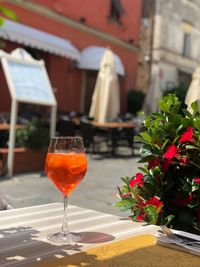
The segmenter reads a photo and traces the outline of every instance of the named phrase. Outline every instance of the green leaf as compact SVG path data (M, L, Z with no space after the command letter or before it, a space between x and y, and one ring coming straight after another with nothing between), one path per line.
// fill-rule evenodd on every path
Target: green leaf
M131 221L137 221L136 217L137 219L137 216L133 214L133 215L128 216L133 220Z
M139 142L148 144L149 142L143 139L143 138L139 136L135 136L134 139L135 141L139 141Z
M158 119L165 120L165 116L159 113L155 112L153 112L152 115L153 117Z
M169 141L169 139L166 139L162 146L162 150L164 150L166 146Z
M199 109L198 102L196 101L192 103L191 106L193 110L195 113L199 111Z
M199 205L198 201L197 203L190 203L187 205L189 208L193 208L199 206Z
M150 143L151 143L152 138L151 137L147 132L142 132L141 131L140 136L142 136L143 139Z
M195 117L193 121L195 127L199 130L200 130L200 117Z
M185 128L186 128L192 125L192 120L187 118L183 118L181 119L181 123L184 129Z
M173 215L168 215L168 216L164 218L163 224L167 225L173 220L175 216Z
M121 177L121 179L124 183L128 185L131 178L129 177Z
M193 149L199 150L200 148L193 145L187 145L184 147L188 150Z
M130 198L126 199L124 199L116 203L115 206L120 208L120 210L125 211L135 206L136 202L134 199Z
M120 208L120 210L125 211L129 209L130 209L130 204L128 200L122 200L118 202L115 204L115 206Z
M199 186L197 185L193 185L192 188L192 192L199 190Z
M144 157L137 162L139 163L143 163L148 162L158 157L154 155L149 155L145 157Z
M153 205L149 205L144 207L144 211L146 215L146 219L148 223L152 224L156 224L158 217L155 207Z
M4 23L4 18L0 17L0 25L1 27Z
M146 169L142 167L138 167L139 170L144 173L149 174L149 171Z
M144 177L143 184L144 189L148 191L150 194L152 196L157 193L158 187L158 186L157 182L153 176L149 175L145 175Z
M182 110L186 117L190 118L191 119L192 119L192 115L188 110L184 109Z
M159 106L162 111L167 112L168 112L170 107L167 103L165 99L161 99L159 102Z
M150 128L151 123L151 119L150 116L147 116L145 122L145 126L148 128Z
M180 114L177 114L174 116L173 123L175 126L179 126L181 124L181 120L182 118Z
M158 215L161 211L163 207L163 205L159 206L156 210L156 212Z
M183 127L183 125L181 124L177 127L176 132L177 134Z
M12 19L10 20L14 20L17 21L18 19L17 15L16 14L16 13L11 10L4 7L0 6L0 13L1 13L6 16L6 17Z

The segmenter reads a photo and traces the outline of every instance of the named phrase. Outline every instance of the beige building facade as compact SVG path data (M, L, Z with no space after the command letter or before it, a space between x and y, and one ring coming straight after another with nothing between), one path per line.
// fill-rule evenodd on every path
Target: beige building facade
M154 112L156 104L151 103L152 101L156 102L163 94L168 89L178 86L188 87L191 81L192 73L200 63L200 0L143 0L143 8L141 24L140 41L140 46L141 50L139 60L139 65L137 79L137 89L142 91L148 95L151 107L148 107Z

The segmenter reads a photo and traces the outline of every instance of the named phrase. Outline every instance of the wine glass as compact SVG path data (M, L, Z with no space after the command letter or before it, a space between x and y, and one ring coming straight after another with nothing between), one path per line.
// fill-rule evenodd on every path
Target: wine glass
M50 142L46 159L45 166L45 170L47 175L64 196L64 217L62 226L61 231L56 233L50 234L47 238L51 241L59 243L66 243L79 241L80 237L77 233L73 233L69 231L68 225L67 214L67 200L68 196L78 184L84 177L87 169L87 161L82 137L53 137Z

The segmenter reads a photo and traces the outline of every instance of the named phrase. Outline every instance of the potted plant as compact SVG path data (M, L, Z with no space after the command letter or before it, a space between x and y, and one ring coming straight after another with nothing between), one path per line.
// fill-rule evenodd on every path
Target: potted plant
M119 195L121 199L116 205L123 210L131 210L130 218L137 221L145 221L151 224L161 225L165 224L174 228L186 230L190 232L199 232L200 228L200 114L197 102L192 103L193 114L184 109L180 109L181 104L176 96L170 94L159 101L160 112L153 113L145 119L145 131L141 132L137 138L142 144L140 151L141 157L139 162L144 164L133 177L126 177L122 178L123 184L119 189Z
M16 146L20 147L24 147L30 149L36 150L43 149L47 148L49 141L49 134L48 123L43 119L35 117L33 117L25 126L24 128L18 129L16 131Z
M27 123L22 129L16 129L16 145L14 159L14 174L19 173L35 171L40 171L44 169L44 163L48 145L49 141L49 132L48 125L46 121L42 119L35 117ZM1 148L1 157L0 161L2 166L0 168L2 175L6 175L6 165L8 153L8 148Z

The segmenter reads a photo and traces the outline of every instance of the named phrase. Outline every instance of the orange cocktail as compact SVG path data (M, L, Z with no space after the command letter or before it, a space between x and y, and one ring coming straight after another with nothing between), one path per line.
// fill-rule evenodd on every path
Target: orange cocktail
M64 197L64 214L62 226L61 231L55 233L49 234L47 238L52 242L61 243L72 243L81 239L81 235L74 233L70 231L68 226L67 211L67 202L68 196L83 178L86 172L87 168L87 160L82 137L76 136L67 136L65 137L53 137L50 142L46 159L45 166L45 170L47 175L55 185L62 193Z
M68 153L48 153L46 159L45 167L47 176L51 179L58 189L62 192L64 196L66 196L71 192L83 178L86 172L87 168L87 162L86 155L83 153L75 153L72 152Z

